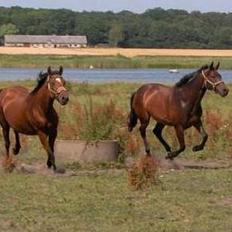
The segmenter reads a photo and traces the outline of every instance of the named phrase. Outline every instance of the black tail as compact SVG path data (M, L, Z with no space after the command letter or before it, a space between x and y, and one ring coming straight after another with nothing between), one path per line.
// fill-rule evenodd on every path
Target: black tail
M135 95L135 93L133 93L130 100L130 106L131 110L128 116L128 123L127 121L128 127L128 131L131 132L136 125L137 123L137 118L138 118L133 108L132 107L133 100Z

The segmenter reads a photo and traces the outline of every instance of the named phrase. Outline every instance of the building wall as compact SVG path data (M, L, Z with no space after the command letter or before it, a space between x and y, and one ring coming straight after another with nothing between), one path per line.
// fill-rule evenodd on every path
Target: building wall
M50 43L46 44L42 44L34 43L36 44L30 43L32 44L26 43L28 44L19 43L13 44L15 43L5 43L5 46L10 47L31 47L44 48L42 47L47 48L76 48L87 47L87 45L85 44L48 44Z

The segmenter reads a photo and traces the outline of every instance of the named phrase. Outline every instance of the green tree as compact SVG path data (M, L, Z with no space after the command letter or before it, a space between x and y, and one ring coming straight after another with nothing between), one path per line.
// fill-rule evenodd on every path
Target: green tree
M17 27L16 26L16 25L9 23L8 24L4 24L1 26L0 27L0 36L3 36L7 34L16 34L18 31Z
M36 35L40 34L45 35L53 34L62 35L87 35L89 45L93 45L104 43L109 43L113 46L128 47L141 47L148 48L152 47L163 48L232 48L232 13L226 13L212 12L204 13L197 11L189 12L181 10L165 10L161 8L150 9L141 14L137 14L129 11L122 11L118 13L109 12L76 12L64 9L39 9L16 7L9 8L0 6L0 36L7 34L31 34Z
M109 44L112 46L117 47L120 41L121 42L124 38L124 34L122 25L117 23L114 23L111 28L109 32Z

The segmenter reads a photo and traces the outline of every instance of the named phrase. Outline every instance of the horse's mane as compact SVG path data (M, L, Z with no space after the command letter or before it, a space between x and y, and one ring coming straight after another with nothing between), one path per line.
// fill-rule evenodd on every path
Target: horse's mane
M30 94L35 94L43 85L46 81L48 76L48 73L46 72L41 71L40 73L39 71L39 73L36 80L37 81L37 85L35 87L31 92ZM60 74L59 73L59 71L52 71L50 75Z
M186 84L188 83L193 79L203 70L208 68L208 65L205 65L201 67L201 68L194 72L188 74L181 78L175 85L177 88L180 87L181 87Z

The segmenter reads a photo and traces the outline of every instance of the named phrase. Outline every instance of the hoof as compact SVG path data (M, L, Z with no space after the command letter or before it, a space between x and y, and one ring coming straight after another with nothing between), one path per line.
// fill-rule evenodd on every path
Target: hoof
M14 155L18 155L19 153L19 151L20 149L13 148L12 151Z
M151 154L150 149L145 151L147 156L151 156Z
M164 158L166 159L173 160L174 158L171 153L168 153L166 157Z
M52 163L49 159L47 162L47 167L50 169L52 167Z
M198 151L203 150L203 147L199 146L194 146L192 149L193 152L197 152Z

